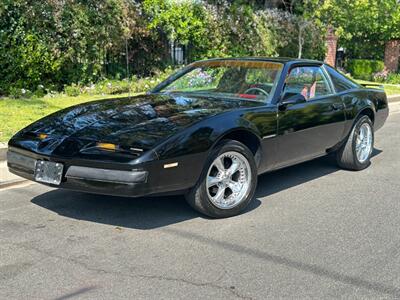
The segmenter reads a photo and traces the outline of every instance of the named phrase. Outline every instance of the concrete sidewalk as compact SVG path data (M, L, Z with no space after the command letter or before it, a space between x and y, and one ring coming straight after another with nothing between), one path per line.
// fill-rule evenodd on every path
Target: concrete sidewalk
M7 144L3 143L0 142L0 189L11 186L12 185L26 181L26 180L9 172L8 170L7 163L6 158L7 160Z
M400 102L400 95L391 95L387 97L389 104L392 103L396 102Z
M400 94L399 96L395 96L399 98L398 99L397 101L389 101L389 112L390 114L395 113L396 113L400 112Z
M16 183L20 183L20 182L24 181L24 179L9 172L7 167L7 163L4 159L4 161L0 161L0 189L6 187L7 187Z
M0 142L0 162L4 160L6 160L7 144L5 143Z

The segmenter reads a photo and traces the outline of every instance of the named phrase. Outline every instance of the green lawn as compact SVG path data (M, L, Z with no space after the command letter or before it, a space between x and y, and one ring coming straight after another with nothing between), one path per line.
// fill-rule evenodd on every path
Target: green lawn
M19 99L3 98L0 99L0 142L7 142L11 137L15 133L29 124L39 119L44 116L61 109L74 105L95 100L115 98L126 96L129 94L107 95L82 95L75 97L71 97L61 94L51 98L47 96L42 98Z
M400 93L400 85L395 85L385 84L384 87L384 89L388 96L389 95L399 95Z
M3 98L0 99L0 142L7 142L13 134L14 134L19 130L42 117L60 109L77 104L102 99L107 99L127 96L127 94L111 95L82 95L75 97L71 97L61 94L52 98L47 96L42 98L19 99ZM400 94L400 85L383 84L385 90L388 95ZM359 83L372 83L374 82L360 81L358 80Z
M387 95L399 95L400 93L400 85L388 84L384 84L373 82L361 80L356 80L358 83L363 84L370 84L374 85L378 84L383 86L385 91ZM373 87L372 85L371 87Z

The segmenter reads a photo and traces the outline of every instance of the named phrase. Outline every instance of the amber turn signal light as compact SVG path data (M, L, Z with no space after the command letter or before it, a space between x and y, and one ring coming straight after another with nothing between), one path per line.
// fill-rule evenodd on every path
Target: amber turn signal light
M100 142L96 144L96 147L104 150L115 151L117 149L117 145L110 143L102 143Z
M42 140L48 137L48 135L43 133L39 133L37 136L38 138Z

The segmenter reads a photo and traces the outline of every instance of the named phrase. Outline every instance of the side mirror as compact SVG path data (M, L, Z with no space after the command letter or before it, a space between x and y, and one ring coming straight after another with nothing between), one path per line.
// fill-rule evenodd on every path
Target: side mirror
M279 108L280 110L284 110L288 107L287 106L296 104L305 103L306 101L306 99L301 93L286 97L284 97L288 95L286 94L284 94L279 103Z

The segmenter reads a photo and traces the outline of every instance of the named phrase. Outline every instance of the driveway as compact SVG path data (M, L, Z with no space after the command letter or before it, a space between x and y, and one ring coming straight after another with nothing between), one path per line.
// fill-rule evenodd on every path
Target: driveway
M0 299L185 299L206 298L210 299L237 298L249 299L298 298L400 298L400 114L393 114L376 136L376 147L371 167L361 172L344 171L337 168L331 158L327 157L261 176L254 204L247 212L237 217L221 220L211 220L196 213L187 205L182 197L168 197L132 199L93 195L53 189L35 184L0 191Z

